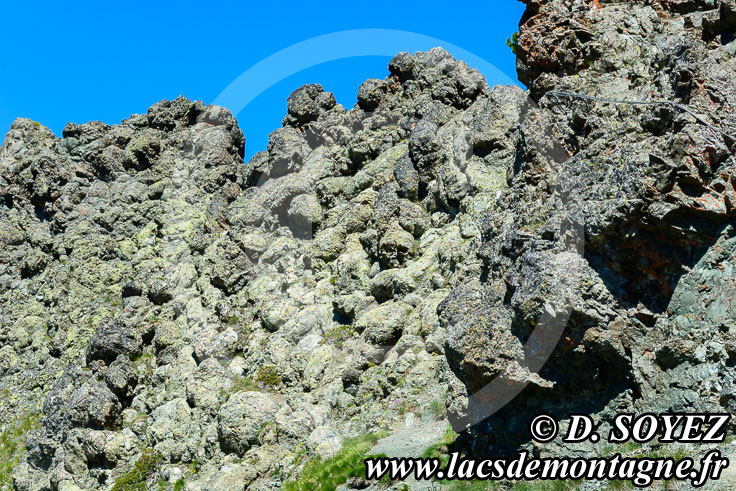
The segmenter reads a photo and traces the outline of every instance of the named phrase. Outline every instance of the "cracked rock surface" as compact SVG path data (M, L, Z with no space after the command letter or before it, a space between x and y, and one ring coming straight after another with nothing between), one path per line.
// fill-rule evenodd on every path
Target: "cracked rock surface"
M21 118L12 125L0 151L0 430L24 440L12 456L13 476L0 485L20 489L108 489L149 460L156 461L144 484L183 482L186 489L274 489L297 478L308 458L334 456L345 438L383 430L402 436L410 427L440 429L445 417L461 435L454 444L473 455L501 455L527 448L537 455L590 455L605 444L532 443L527 424L539 411L553 415L564 429L570 413L592 413L605 432L615 412L734 411L736 351L736 218L734 141L723 134L736 134L735 6L732 1L583 2L578 0L528 1L516 46L518 74L528 90L513 86L488 87L481 74L441 49L398 55L389 63L390 77L361 84L354 109L346 110L317 83L292 93L282 127L271 134L267 150L243 163L245 138L229 111L182 98L161 102L119 124L68 124L60 139L39 124ZM560 92L621 100L668 100L689 108L690 113L671 105L626 105L560 96ZM483 391L496 380L522 392L486 419L499 395Z

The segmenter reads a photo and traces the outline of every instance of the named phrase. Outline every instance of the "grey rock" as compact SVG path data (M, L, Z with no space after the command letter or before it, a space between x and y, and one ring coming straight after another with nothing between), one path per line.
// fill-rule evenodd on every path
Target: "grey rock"
M90 340L88 352L88 358L91 360L99 359L110 362L114 361L121 354L131 358L141 353L143 342L140 333L135 329L128 326L121 322L114 321L100 326Z
M134 387L137 383L137 375L131 362L125 355L119 355L115 361L110 365L105 374L105 381L110 390L116 394L119 398L128 398L132 396Z
M232 452L242 455L255 443L262 426L272 420L276 413L278 408L276 404L268 395L258 392L239 392L232 395L222 407L218 417L218 437L224 452Z
M117 398L103 383L86 383L72 393L65 406L66 417L72 425L85 427L114 429L119 426L122 407Z
M475 457L539 451L528 438L528 421L541 411L556 415L564 429L568 413L590 412L605 429L617 412L735 411L736 320L733 313L734 202L733 140L716 130L734 134L733 1L710 8L705 2L595 3L578 0L528 1L516 47L519 78L530 88L487 86L479 74L441 49L396 56L389 64L390 77L361 84L357 106L347 111L317 84L293 92L282 127L271 134L268 149L244 164L244 136L228 110L181 98L162 102L116 125L68 125L60 138L28 119L14 122L0 150L0 391L0 425L3 431L39 420L19 448L13 484L20 489L96 489L129 472L144 448L162 459L144 486L183 478L188 488L277 488L300 475L304 458L333 455L344 439L383 428L442 427L448 420L459 432L474 416L482 419L453 443ZM490 418L483 419L484 401L472 395L497 378L526 389ZM634 106L564 97L554 92L572 92L614 99L666 100L687 106L698 118L674 105ZM591 454L604 443L573 447L556 440L543 446L544 455ZM534 333L552 323L561 327L547 354Z

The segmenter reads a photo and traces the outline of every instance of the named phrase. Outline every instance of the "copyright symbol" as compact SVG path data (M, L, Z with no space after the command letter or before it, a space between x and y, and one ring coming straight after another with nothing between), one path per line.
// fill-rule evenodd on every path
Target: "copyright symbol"
M545 415L539 415L531 422L530 427L531 434L533 439L538 442L543 443L549 442L555 438L558 432L558 426L555 420L551 416Z

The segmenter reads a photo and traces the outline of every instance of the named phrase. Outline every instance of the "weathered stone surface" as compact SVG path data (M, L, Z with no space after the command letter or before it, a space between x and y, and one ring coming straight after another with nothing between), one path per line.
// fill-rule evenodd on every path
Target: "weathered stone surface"
M257 392L238 392L232 396L222 407L218 416L218 435L221 446L225 452L233 452L242 456L256 441L262 426L270 421L278 410L276 403L267 395Z
M90 340L88 356L92 361L98 359L110 362L114 360L120 355L131 357L135 357L141 353L143 342L139 332L135 329L121 323L113 322L100 327Z
M181 98L160 103L118 125L68 124L60 138L29 120L16 120L0 148L0 391L0 429L13 428L29 414L39 416L13 477L18 489L93 489L110 486L144 456L157 458L146 485L183 479L188 489L248 487L272 490L298 474L304 461L294 455L334 455L345 437L445 417L458 429L485 410L484 401L472 395L498 377L527 388L500 411L461 435L456 444L470 453L497 455L533 447L526 430L531 416L545 410L565 425L568 413L590 411L605 430L615 412L735 411L736 318L731 304L736 250L734 141L717 131L736 134L732 1L710 10L706 2L584 2L580 0L529 1L515 48L520 79L530 88L487 86L479 74L441 49L394 57L387 80L369 80L360 86L357 106L348 111L318 85L303 86L289 97L283 127L272 133L267 150L243 163L244 137L228 110ZM697 117L672 105L633 106L555 96L553 92L572 92L612 99L668 100L688 107ZM578 449L553 441L544 447L545 455L598 451L591 443ZM547 350L533 333L538 326L560 328Z
M126 398L132 396L137 380L137 375L132 364L127 357L123 355L119 355L117 359L110 365L105 374L105 381L108 387L113 392L119 397Z

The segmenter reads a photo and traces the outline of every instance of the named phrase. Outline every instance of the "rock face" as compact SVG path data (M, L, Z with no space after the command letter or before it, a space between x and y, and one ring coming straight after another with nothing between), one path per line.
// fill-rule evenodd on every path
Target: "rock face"
M736 315L730 300L735 292L733 259L736 254L736 172L734 153L736 127L736 65L733 36L734 5L733 1L629 2L527 1L516 46L518 73L538 105L521 128L520 161L510 181L509 209L482 218L484 267L490 272L487 280L445 304L445 317L460 331L449 338L448 361L471 391L480 374L495 374L505 366L484 347L510 333L524 341L550 306L555 312L550 328L566 320L563 335L553 355L525 391L504 409L465 435L477 445L495 452L528 444L527 421L543 410L564 420L570 412L594 413L605 429L615 412L704 411L733 412L734 341ZM668 101L674 104L630 105L565 97L570 92L609 100ZM491 336L473 332L477 317L492 319ZM553 443L540 451L554 453L590 449L585 446L558 449ZM547 151L555 162L538 158L558 141L563 152ZM538 212L544 200L562 200L554 209ZM537 354L531 348L520 355L528 360ZM502 292L494 292L494 279Z
M284 125L271 135L268 148L243 164L244 137L228 111L181 98L162 102L114 127L98 123L66 126L61 139L29 119L15 121L0 151L0 429L10 431L31 415L40 415L40 425L29 432L11 480L16 489L107 488L147 462L157 462L145 479L183 480L187 488L277 487L298 475L306 455L331 455L343 437L402 426L409 413L429 421L442 405L461 436L458 443L473 452L500 454L531 446L526 428L532 416L543 410L563 421L572 413L593 413L605 428L616 411L735 411L736 309L732 308L736 243L733 140L723 134L735 134L734 2L584 2L576 0L529 1L516 46L520 79L530 88L489 87L478 73L440 49L394 57L387 80L369 80L360 87L357 105L348 112L318 85L303 86L289 97ZM620 100L665 100L680 104L632 105L569 98L560 92ZM591 450L553 442L535 451L549 454ZM494 380L522 392L504 406Z

